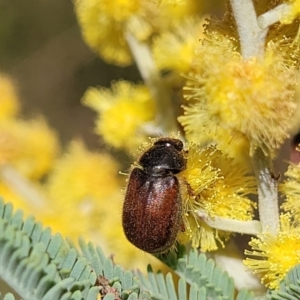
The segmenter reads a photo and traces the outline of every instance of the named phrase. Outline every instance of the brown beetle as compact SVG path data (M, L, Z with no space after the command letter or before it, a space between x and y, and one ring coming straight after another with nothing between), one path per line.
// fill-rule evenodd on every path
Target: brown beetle
M179 182L175 175L185 169L186 163L183 153L183 144L180 140L171 138L160 138L138 160L138 164L132 171L130 175L123 207L123 227L125 234L129 241L137 247L149 253L158 253L168 250L174 243L182 223L182 203Z

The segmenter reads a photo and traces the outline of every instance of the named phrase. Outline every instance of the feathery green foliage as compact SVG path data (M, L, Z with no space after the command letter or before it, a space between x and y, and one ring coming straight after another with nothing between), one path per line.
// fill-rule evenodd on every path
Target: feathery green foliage
M215 265L214 261L211 259L207 259L203 253L200 254L196 249L192 249L187 255L183 246L179 245L177 252L171 252L162 255L158 255L158 258L164 262L176 272L182 280L184 280L192 286L194 285L200 288L200 298L191 298L194 299L235 299L235 292L233 279L225 272ZM243 290L237 296L237 300L250 300L254 298L251 292Z
M100 247L96 247L91 243L85 243L83 239L79 240L80 251L69 241L62 238L60 234L52 235L49 228L43 229L42 225L30 217L24 221L22 211L13 212L12 204L6 204L0 199L0 277L17 293L24 299L54 300L59 299L64 300L68 299L79 300L83 299L94 300L101 295L104 300L124 299L129 300L141 299L174 300L250 300L254 299L252 293L244 290L235 295L233 280L210 259L194 250L187 253L184 247L179 245L176 252L170 252L158 257L173 269L180 277L176 288L173 277L170 273L165 276L160 272L155 273L149 265L146 277L139 271L134 272L126 270L120 265L115 265L111 259L106 257ZM291 271L283 282L279 291L270 293L270 299L299 299L300 291L300 266ZM15 300L15 296L9 293L4 296L0 296L0 300Z
M52 236L49 228L43 229L41 223L35 223L34 218L29 218L23 222L22 218L23 214L20 210L13 214L13 209L11 204L4 205L3 201L0 201L0 265L1 263L0 274L1 278L17 292L24 299L41 299L45 300L50 299L96 299L98 292L98 288L94 286L97 276L92 268L70 243L66 241L58 234Z
M9 293L8 293L3 296L2 296L0 292L0 300L15 300L15 298L13 294Z
M300 298L300 264L294 268L288 272L288 273L284 279L281 283L279 289L275 291L271 291L267 297L268 300L299 300Z

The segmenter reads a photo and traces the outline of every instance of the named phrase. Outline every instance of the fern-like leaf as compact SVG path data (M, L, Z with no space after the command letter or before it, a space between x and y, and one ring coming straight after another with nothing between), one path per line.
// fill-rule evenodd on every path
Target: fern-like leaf
M0 300L15 300L15 298L13 294L12 293L8 293L3 296L2 296L0 292Z
M29 218L23 222L23 215L19 210L13 215L13 208L11 204L4 204L1 199L0 204L0 276L9 285L24 299L40 299L44 300L51 299L96 299L99 290L94 285L97 277L94 271L84 257L80 256L74 248L58 234L52 237L50 229L43 229L40 223L36 223L33 218ZM4 297L12 297L8 295Z
M194 249L187 255L183 246L177 250L161 257L179 274L180 278L176 289L172 274L154 273L149 265L147 277L139 272L131 272L118 265L115 265L111 259L106 257L100 247L96 247L91 243L85 243L83 239L78 240L80 248L78 251L71 242L62 238L60 234L52 235L49 228L44 228L32 218L23 221L23 215L19 210L14 214L12 204L5 204L0 199L0 277L26 300L64 300L68 299L79 300L85 299L94 300L100 296L105 300L115 299L130 300L142 299L175 300L231 300L234 296L233 281L228 275L217 267L212 260L206 258L204 254L198 254ZM238 295L238 300L252 300L251 293L243 292ZM13 300L12 294L5 295L3 300Z
M136 275L130 271L125 270L120 266L114 264L112 260L104 255L100 247L95 247L90 243L86 244L83 239L79 240L81 253L76 249L72 243L62 238L60 234L52 235L49 228L43 229L41 224L35 222L33 217L23 221L23 215L21 211L13 212L12 204L6 204L0 199L0 277L25 300L38 300L79 299L96 300L100 293L103 299L124 299L128 300L141 299L151 299L149 290L141 290L139 282ZM170 284L174 283L170 279Z
M267 297L268 300L299 300L300 298L300 264L290 270L281 283L279 289L274 291L270 291Z
M208 259L203 253L199 254L197 250L193 249L187 254L182 245L178 245L177 250L178 251L156 256L162 261L174 269L181 279L185 280L189 285L197 287L197 291L201 291L200 295L196 299L202 299L231 300L235 299L235 292L233 279L228 274L228 273L222 270L216 265L212 259ZM254 299L253 293L244 290L237 294L237 300L250 300Z

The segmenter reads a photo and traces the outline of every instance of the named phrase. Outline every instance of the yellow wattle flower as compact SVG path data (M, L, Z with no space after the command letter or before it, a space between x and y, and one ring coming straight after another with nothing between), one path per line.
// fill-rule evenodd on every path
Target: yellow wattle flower
M287 170L285 174L286 178L286 180L279 185L279 188L282 193L285 197L285 199L281 207L287 212L291 213L294 219L298 220L300 216L300 166L299 164L297 165L290 165Z
M191 242L191 246L194 248L198 248L202 252L208 252L217 250L221 247L224 248L226 243L230 237L230 233L213 228L209 226L194 213L190 212L184 216L184 232L179 232L177 239L179 243L184 244Z
M15 117L18 113L20 109L20 106L18 96L13 82L8 76L1 74L0 75L0 121L8 119Z
M59 143L56 135L52 129L50 129L44 119L39 118L27 121L15 119L0 122L0 163L7 163L13 166L24 176L30 179L37 180L46 175L50 169L59 152Z
M124 36L124 27L127 20L138 11L140 4L140 0L122 0L110 1L106 0L102 1L98 0L74 0L75 8L78 20L84 40L91 48L94 51L107 61L122 66L130 65L132 61L131 55Z
M214 147L211 146L201 149L196 145L192 145L188 148L186 169L178 175L182 182L182 195L184 203L184 216L185 232L180 235L179 240L182 235L187 235L192 242L193 247L199 248L203 251L208 251L217 250L219 245L224 246L224 242L229 238L230 234L211 228L202 220L198 216L197 210L202 210L212 217L223 217L238 220L252 220L254 205L246 196L255 193L255 179L251 176L247 174L245 169L236 163Z
M89 88L84 96L83 101L84 103L92 108L99 114L96 124L96 132L110 145L117 148L124 148L132 151L146 139L146 134L143 130L143 126L148 122L153 121L155 117L155 105L153 100L147 87L143 85L136 85L122 80L112 84L111 89L101 88Z
M183 72L188 72L192 67L192 62L195 54L194 52L200 42L199 40L203 37L204 18L191 17L175 24L170 30L163 32L154 40L153 47L153 55L158 68L165 70L175 71L179 74Z
M79 25L84 39L90 48L102 57L105 61L121 66L125 66L132 63L132 57L124 34L128 31L133 34L138 39L146 40L161 31L171 27L175 22L183 19L189 15L196 15L201 11L202 5L198 1L192 0L185 1L179 4L169 3L153 0L154 1L138 0L118 0L114 1L104 0L74 0L75 9Z
M271 289L278 289L280 282L285 276L289 270L299 264L300 258L300 228L298 225L291 223L291 217L289 214L281 215L280 222L280 229L276 236L269 233L262 233L256 238L252 238L249 244L251 246L251 250L246 250L245 253L249 257L244 261L245 265L252 269L254 273L262 274L261 282Z
M47 189L51 198L55 199L62 207L70 202L79 202L90 197L97 198L104 198L114 193L119 188L118 173L118 165L113 158L106 154L90 152L79 140L71 143L66 153L55 163L48 180ZM65 201L61 204L62 197Z
M273 153L288 136L293 123L291 120L296 110L296 104L294 99L296 80L296 69L291 66L286 65L284 60L271 44L267 49L263 59L254 57L244 60L236 50L231 40L221 36L216 36L205 42L198 50L194 65L195 71L189 74L187 84L185 88L185 97L194 102L189 106L185 107L185 115L178 118L189 135L203 130L207 134L211 134L211 139L218 143L214 135L221 127L234 135L236 131L249 140L251 154L256 147L260 147L267 153Z
M32 204L27 201L23 196L19 194L10 187L4 182L1 179L0 184L0 192L1 198L6 202L10 202L14 205L14 210L21 209L24 213L24 217L32 216L33 212L35 208Z

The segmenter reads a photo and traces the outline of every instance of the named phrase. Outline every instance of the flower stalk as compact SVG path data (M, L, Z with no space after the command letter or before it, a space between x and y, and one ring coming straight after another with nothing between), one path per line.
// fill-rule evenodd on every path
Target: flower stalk
M286 3L284 3L275 7L274 9L270 10L258 17L257 21L259 26L262 30L266 29L272 25L278 22L281 18L289 13L291 9L291 5Z
M240 43L242 56L246 59L253 56L263 56L266 36L268 29L261 29L258 24L255 10L254 5L252 0L232 0L230 1L234 17L236 22Z
M258 203L260 220L263 232L269 232L275 234L277 233L279 226L279 219L278 196L278 185L277 180L271 170L270 162L270 158L263 153L262 149L259 148L254 151L253 159L254 169L258 184L258 195L259 199Z
M47 200L44 196L31 181L24 177L12 166L8 164L3 164L0 168L0 176L1 180L5 183L14 191L29 202L33 207L41 209L46 207Z
M277 180L275 179L271 170L271 158L265 154L261 148L257 148L252 156L254 169L257 181L259 215L261 223L262 231L266 231L276 233L279 225L278 202ZM268 27L262 26L258 22L254 6L252 0L232 0L230 1L237 27L241 48L241 54L246 59L254 56L258 57L262 57L264 54L265 41L268 30Z
M217 217L210 217L206 212L202 210L198 210L197 213L200 218L205 221L206 224L213 228L221 230L239 233L253 235L257 235L262 232L261 231L261 224L259 221L255 220L251 220L247 221L230 219L231 218Z
M153 99L155 99L158 113L156 117L157 124L160 124L160 134L168 134L171 132L178 132L178 126L177 126L175 113L173 109L171 90L164 83L161 77L160 73L156 67L152 57L151 51L149 47L145 42L141 42L136 39L132 33L128 32L125 35L127 41L135 62L143 79L145 83L149 88L151 92Z

